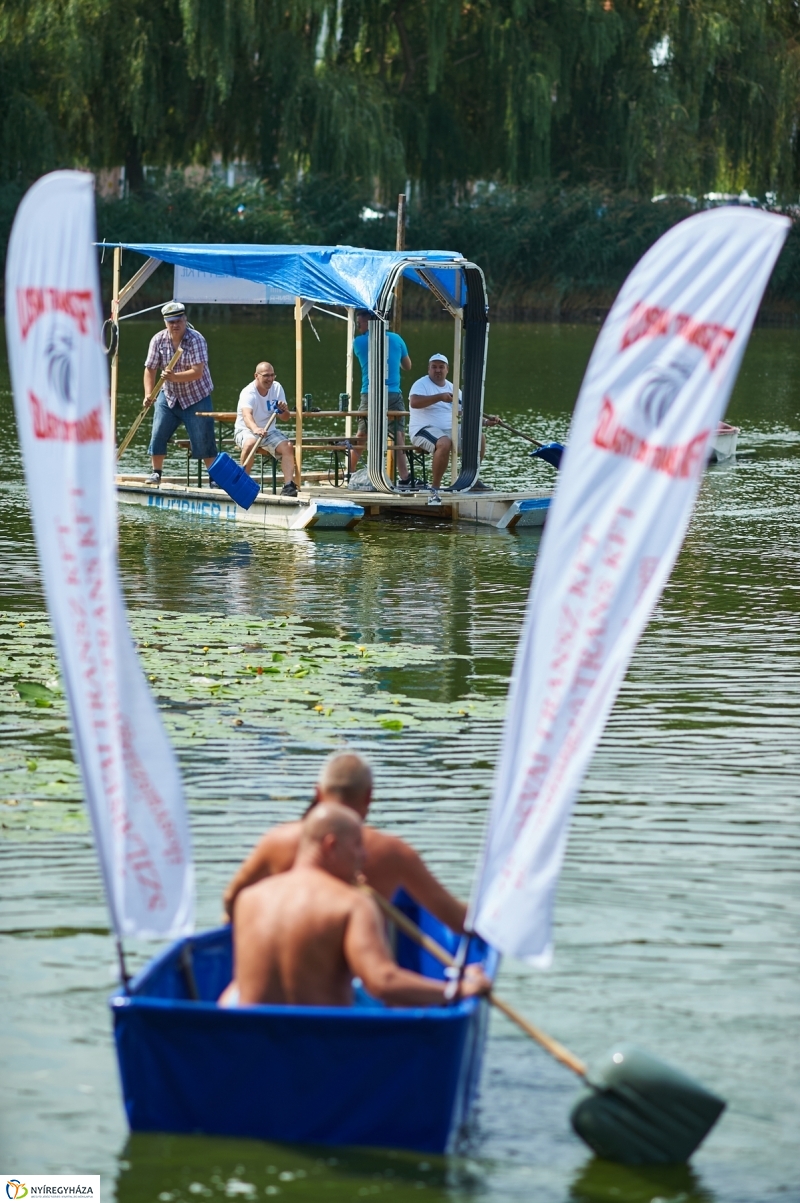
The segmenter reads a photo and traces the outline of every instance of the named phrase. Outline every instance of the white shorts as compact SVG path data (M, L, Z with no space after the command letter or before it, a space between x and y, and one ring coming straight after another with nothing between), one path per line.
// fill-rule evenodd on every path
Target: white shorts
M281 431L279 431L274 424L267 433L261 445L275 457L277 446L287 440L287 436ZM242 429L234 435L236 445L241 449L246 439L251 440L255 437L249 429Z
M452 430L436 426L426 426L419 429L412 437L412 445L422 450L431 453L435 450L436 444L438 440L444 437L452 439ZM459 445L458 449L461 450L461 429L459 424L459 433L458 437Z

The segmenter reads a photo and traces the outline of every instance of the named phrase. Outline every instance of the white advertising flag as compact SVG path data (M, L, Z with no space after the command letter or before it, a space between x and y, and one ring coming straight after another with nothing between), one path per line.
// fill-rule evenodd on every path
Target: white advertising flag
M118 936L167 937L192 931L194 912L194 872L179 768L141 670L127 625L117 564L117 516L114 486L114 451L108 416L108 373L101 342L101 309L95 240L93 178L85 173L62 171L44 177L29 190L17 212L9 244L6 275L6 331L19 436L45 593L57 645L71 715L73 736L113 923Z
M747 209L727 207L692 216L669 231L652 247L628 277L600 333L581 388L536 567L513 674L484 855L472 897L469 920L472 928L502 951L545 967L552 958L552 916L573 802L640 635L671 572L687 528L714 433L726 406L759 304L790 224L786 218Z

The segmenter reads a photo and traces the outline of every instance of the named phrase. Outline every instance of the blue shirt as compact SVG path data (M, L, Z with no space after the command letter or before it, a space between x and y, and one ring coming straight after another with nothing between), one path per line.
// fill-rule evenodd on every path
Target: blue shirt
M408 350L403 338L394 332L389 332L387 336L388 350L387 375L388 392L400 392L400 364L402 359L408 355ZM359 363L361 371L361 392L366 394L369 390L368 361L368 353L369 333L364 333L354 339L353 348Z

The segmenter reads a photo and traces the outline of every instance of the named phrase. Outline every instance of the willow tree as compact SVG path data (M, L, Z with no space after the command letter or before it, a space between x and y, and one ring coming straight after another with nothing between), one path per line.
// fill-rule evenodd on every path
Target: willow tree
M125 162L133 187L142 182L142 163L177 167L222 155L223 159L244 158L275 184L309 172L391 191L408 176L429 189L460 189L477 180L522 184L548 180L633 189L642 193L740 187L791 194L799 184L797 121L800 97L798 0L303 0L22 0L0 0L0 102L5 119L0 127L0 169L7 177L57 159L101 166Z

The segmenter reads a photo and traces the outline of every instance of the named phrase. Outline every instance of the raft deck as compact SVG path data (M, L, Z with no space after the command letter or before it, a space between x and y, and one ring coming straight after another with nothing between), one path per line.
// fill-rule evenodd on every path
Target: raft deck
M242 509L221 488L190 486L176 477L164 477L159 487L146 484L144 475L123 474L116 477L119 503L184 514L220 523L293 530L310 529L352 529L364 520L409 517L431 521L446 520L510 531L541 527L544 523L552 492L548 489L449 494L443 491L440 506L429 505L429 493L393 494L353 491L328 485L305 485L295 499L261 491L248 511Z

